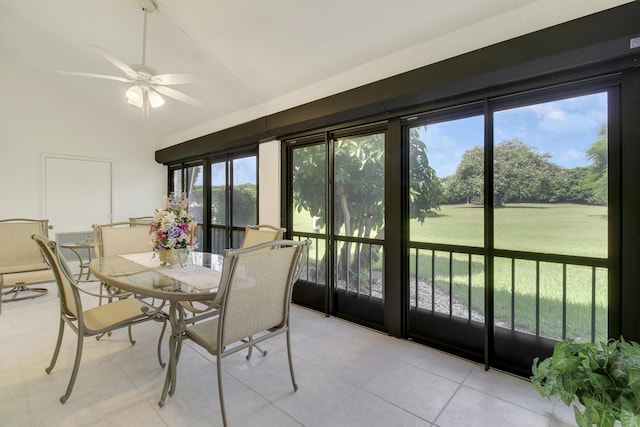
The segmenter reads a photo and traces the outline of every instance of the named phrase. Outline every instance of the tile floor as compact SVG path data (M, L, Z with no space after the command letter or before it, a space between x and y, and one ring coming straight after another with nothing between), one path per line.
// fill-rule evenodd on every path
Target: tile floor
M334 318L327 318L316 312L295 306L292 310L292 326L294 366L300 390L293 392L288 371L284 334L264 344L269 353L266 357L255 355L249 363L239 354L224 359L224 383L228 417L230 426L309 426L316 427L357 426L575 426L572 410L560 402L547 400L537 395L529 382L494 370L485 371L482 366L417 344L398 339ZM200 427L221 425L217 391L215 362L207 353L186 343L180 360L176 393L160 409L157 404L165 374L157 362L155 346L160 326L152 321L134 328L135 347L129 345L126 330L120 330L101 340L85 339L82 363L74 390L68 402L63 405L58 400L66 388L74 353L75 334L67 329L58 363L50 375L45 374L55 344L58 322L58 305L55 287L51 283L49 295L36 299L2 304L0 319L0 426L45 426L180 426Z

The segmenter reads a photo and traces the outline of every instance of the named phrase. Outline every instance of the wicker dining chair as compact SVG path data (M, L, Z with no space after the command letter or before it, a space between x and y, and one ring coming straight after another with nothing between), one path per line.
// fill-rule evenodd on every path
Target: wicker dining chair
M96 297L100 296L89 292L78 285L65 259L58 249L56 242L52 241L40 234L35 234L31 237L36 242L53 271L58 288L58 293L60 305L60 320L57 341L50 365L45 369L48 375L55 366L60 350L66 324L76 333L77 337L76 353L71 375L66 391L59 399L63 404L67 401L72 392L79 368L83 349L83 341L85 337L98 336L117 329L127 327L131 344L135 344L131 331L132 325L151 320L162 321L163 325L158 341L157 354L161 368L165 366L161 356L161 344L166 326L166 315L160 310L135 298L121 299L85 310L80 292Z

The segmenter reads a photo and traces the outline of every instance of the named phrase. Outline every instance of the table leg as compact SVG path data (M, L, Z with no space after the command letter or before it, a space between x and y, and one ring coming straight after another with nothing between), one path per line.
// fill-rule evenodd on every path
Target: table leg
M166 401L167 395L172 396L175 391L176 378L177 374L177 365L181 348L181 336L186 326L184 320L184 315L180 305L175 301L170 301L170 310L169 319L171 326L171 333L169 339L169 358L165 381L160 399L158 404L161 408Z

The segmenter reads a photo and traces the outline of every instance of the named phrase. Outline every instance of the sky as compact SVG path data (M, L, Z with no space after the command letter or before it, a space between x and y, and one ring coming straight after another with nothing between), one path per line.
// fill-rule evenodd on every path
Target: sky
M586 156L586 150L595 142L601 125L607 122L607 93L604 92L494 112L494 142L498 144L503 141L517 139L530 146L535 147L538 154L551 154L550 162L569 168L589 165L590 161ZM441 123L420 127L420 137L426 144L430 164L436 171L438 177L445 177L453 174L465 151L477 146L483 146L483 116L477 116Z
M494 143L517 139L534 148L538 154L551 154L550 162L569 168L589 165L590 161L586 156L586 150L597 140L598 131L607 119L607 92L592 94L494 112ZM483 146L483 126L484 120L482 115L419 127L420 138L427 144L427 151L430 164L436 171L438 177L442 178L454 174L464 152L476 146ZM234 159L234 184L256 183L255 157ZM224 185L224 163L220 163L212 171L213 185ZM202 185L202 174L199 174L197 184Z
M249 183L256 184L257 180L256 164L256 160L255 156L250 156L233 160L234 180L234 185L239 185ZM212 185L225 185L225 177L226 171L224 162L213 163L213 167L211 172L212 176ZM203 174L200 173L195 184L201 186L203 183Z

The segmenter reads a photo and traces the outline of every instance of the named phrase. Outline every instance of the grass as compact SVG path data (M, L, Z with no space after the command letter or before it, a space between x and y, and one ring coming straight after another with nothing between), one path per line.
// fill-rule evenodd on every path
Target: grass
M534 252L603 258L607 257L607 208L602 206L590 206L570 204L515 204L494 210L495 248ZM496 322L518 330L536 332L536 292L539 292L540 300L538 332L542 336L563 339L563 273L561 264L540 263L538 277L534 261L516 260L512 270L511 259L496 258L494 262L494 306ZM483 246L484 232L484 213L482 207L462 205L445 206L422 224L412 220L410 227L411 241L476 246ZM568 266L566 274L566 337L591 340L592 306L592 269L587 267ZM453 294L468 304L469 284L471 280L471 306L479 313L484 313L484 265L481 257L474 257L471 278L468 273L467 255L454 255ZM597 269L595 276L595 311L596 337L605 338L607 334L607 270ZM448 292L450 275L448 253L435 253L435 284ZM418 276L432 277L430 255L423 252L420 256ZM540 288L536 291L536 276Z
M513 204L494 210L495 248L557 254L605 258L607 254L607 207L569 204ZM445 205L434 216L427 218L423 225L413 219L410 224L411 241L421 242L441 243L483 247L484 243L484 215L482 207L463 205Z
M566 204L516 204L495 210L495 242L497 248L556 254L605 258L607 254L607 207ZM506 327L529 332L536 332L536 293L539 292L539 323L537 327L540 335L558 339L563 338L563 276L562 265L553 263L540 263L538 274L534 261L516 260L513 273L510 259L496 258L494 262L494 306L496 322ZM591 340L592 306L592 281L595 280L595 312L596 340L607 337L607 269L597 269L593 278L591 268L568 265L566 273L566 336L586 340ZM452 283L452 291L457 299L469 305L469 290L471 285L471 308L484 316L484 257L472 256L470 276L468 254L453 254L451 271L449 271L449 252L435 252L435 272L431 271L431 251L419 251L417 273L415 267L416 250L412 250L410 270L428 283L433 276L435 285L448 294L450 276ZM410 221L411 241L483 247L484 241L483 208L464 205L448 205L421 224L417 221ZM294 231L311 231L312 219L300 212L294 218ZM324 254L324 241L319 241L318 254ZM420 301L429 307L432 303ZM512 284L512 273L515 280Z

